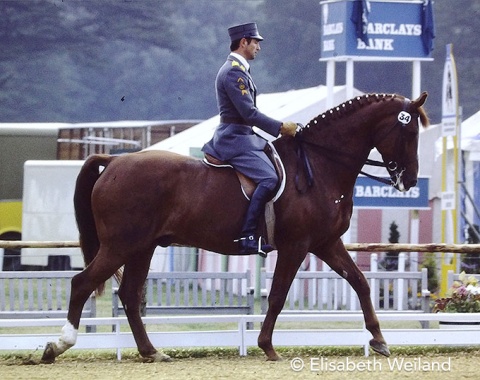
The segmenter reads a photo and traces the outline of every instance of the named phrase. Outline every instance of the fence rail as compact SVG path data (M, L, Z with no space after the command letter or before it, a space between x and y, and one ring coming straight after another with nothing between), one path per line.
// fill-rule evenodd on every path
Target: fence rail
M149 336L155 346L164 348L175 347L238 347L240 356L247 356L247 347L256 347L259 330L247 330L247 324L263 322L265 315L218 315L216 316L186 316L146 317L142 320L149 325L157 324L216 323L235 323L238 327L226 330L149 332ZM365 356L369 356L369 341L372 337L364 327L359 329L341 329L331 330L309 329L275 330L273 338L277 346L356 346L363 347ZM429 345L434 346L454 345L459 346L477 346L480 341L480 327L477 325L466 329L383 329L385 338L391 346ZM72 349L117 349L117 359L121 361L121 350L127 348L136 348L132 333L120 332L120 326L127 323L126 317L113 317L111 318L87 318L82 320L80 324L109 325L116 325L116 332L106 333L79 334L77 343ZM43 350L46 342L58 339L58 334L23 334L4 334L0 340L0 350ZM457 314L447 313L434 314L428 313L394 314L382 314L378 316L381 322L395 320L438 321L445 320L449 321L480 322L480 313ZM299 315L279 315L278 322L314 322L320 323L333 321L358 322L363 321L363 315L359 313L331 313L333 314ZM63 326L65 319L49 319L45 320L29 319L27 320L0 320L0 328L24 326Z
M20 241L22 240L14 241L0 240L0 248L7 249L35 248L74 248L79 247L79 241Z
M348 251L369 252L382 252L386 251L395 252L439 252L462 253L480 253L480 244L439 244L435 243L423 244L403 244L397 243L393 244L383 243L348 243L344 245ZM10 249L33 248L72 248L79 247L79 241L14 241L0 240L0 248Z

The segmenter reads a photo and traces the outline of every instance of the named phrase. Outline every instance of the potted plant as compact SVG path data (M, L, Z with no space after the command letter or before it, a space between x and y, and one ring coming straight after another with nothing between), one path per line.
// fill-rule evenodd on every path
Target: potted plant
M455 281L447 293L447 297L438 299L435 302L433 312L456 313L480 313L480 287L477 279L473 276L467 277L466 273L462 272L459 276L459 281ZM479 325L480 322L447 322L441 321L439 326L444 327L451 324L460 325Z

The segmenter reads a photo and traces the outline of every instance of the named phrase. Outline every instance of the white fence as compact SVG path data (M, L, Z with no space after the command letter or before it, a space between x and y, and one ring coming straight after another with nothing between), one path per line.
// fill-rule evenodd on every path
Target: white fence
M257 347L258 330L247 330L248 323L263 322L264 315L232 315L230 316L188 316L146 317L142 320L147 324L180 324L193 323L197 324L228 323L235 323L237 328L227 330L150 332L149 336L155 346L161 348L227 347L238 348L240 356L247 356L247 347ZM315 329L297 330L274 330L273 341L276 346L356 346L363 347L365 356L369 356L369 346L370 334L364 327L360 329L323 330ZM383 329L384 337L390 346L426 345L435 346L471 346L480 344L480 324L470 328L452 329ZM128 323L125 317L87 318L82 320L82 325L116 325L116 332L108 333L79 333L77 344L71 349L116 349L118 360L121 360L121 349L136 348L132 333L120 332L120 326ZM57 334L1 334L0 350L19 350L42 351L48 341L57 341L60 334L60 327ZM441 321L480 322L480 313L463 314L401 313L379 314L380 321ZM358 322L363 321L363 315L359 313L327 313L311 315L279 315L278 322L310 323L315 322ZM0 328L10 327L45 326L63 326L65 319L37 320L39 319L11 320L0 320Z
M398 258L398 271L384 271L379 270L377 254L371 254L370 271L363 272L370 286L370 295L374 306L377 311L382 310L396 311L417 310L429 311L430 295L428 288L428 273L426 267L419 271L405 271L407 258L405 253L399 253ZM324 265L322 271L298 271L287 296L284 311L299 311L320 312L328 310L352 310L361 311L357 295L346 280L331 270L328 266ZM261 274L262 313L267 310L267 300L274 273L263 270Z

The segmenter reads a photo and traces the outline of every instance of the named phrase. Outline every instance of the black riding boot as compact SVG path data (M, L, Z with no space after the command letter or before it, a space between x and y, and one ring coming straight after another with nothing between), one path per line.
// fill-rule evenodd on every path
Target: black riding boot
M242 229L240 239L238 239L240 247L240 254L246 255L249 254L259 254L264 257L274 248L270 245L262 244L262 240L261 237L256 238L256 232L260 217L265 211L265 205L270 200L272 193L268 188L262 186L258 186L253 193L247 212Z

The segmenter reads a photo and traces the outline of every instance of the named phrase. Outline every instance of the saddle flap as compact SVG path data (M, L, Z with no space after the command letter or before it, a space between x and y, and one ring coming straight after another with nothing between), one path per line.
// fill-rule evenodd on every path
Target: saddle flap
M264 150L270 160L274 166L279 180L275 191L275 195L272 201L276 201L283 192L285 185L285 171L281 160L275 148L272 143L268 142ZM235 172L241 184L242 192L249 201L256 187L254 181L245 175L235 170ZM234 167L227 162L219 159L207 153L204 153L204 162L211 166L219 168L232 168Z

